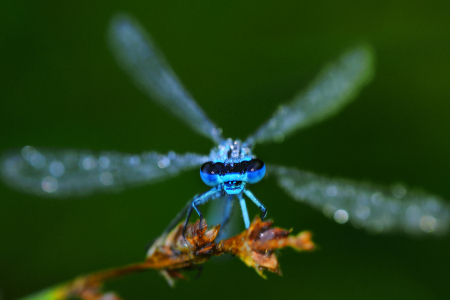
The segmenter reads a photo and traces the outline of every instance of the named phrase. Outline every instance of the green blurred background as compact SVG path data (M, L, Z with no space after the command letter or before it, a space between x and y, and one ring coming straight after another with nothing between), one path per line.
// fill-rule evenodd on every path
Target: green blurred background
M126 12L136 17L152 35L185 85L212 119L223 128L226 136L243 139L269 117L279 104L288 100L314 77L323 65L359 41L370 42L377 54L375 79L354 102L340 114L320 124L297 133L283 143L258 146L255 153L266 162L290 165L318 173L388 184L399 180L450 200L449 170L450 166L450 1L213 1L6 1L1 2L0 18L0 151L26 145L65 148L105 149L136 153L147 150L208 153L213 143L197 135L138 91L115 63L107 47L105 35L108 22L114 13ZM253 186L253 191L268 208L268 215L281 227L312 230L320 249L314 253L298 254L291 250L283 251L280 258L283 276L269 275L266 282L236 259L206 264L202 277L181 282L172 290L156 272L133 275L107 285L127 299L195 298L210 297L217 299L286 299L291 297L309 299L449 299L450 239L413 239L402 235L372 236L349 225L338 225L311 208L293 201L277 187L272 179ZM97 195L81 199L55 200L25 195L0 185L0 287L5 299L14 299L85 273L143 260L147 242L157 236L188 199L206 188L195 170L161 183L127 190L120 194ZM251 205L250 212L254 216L258 211Z

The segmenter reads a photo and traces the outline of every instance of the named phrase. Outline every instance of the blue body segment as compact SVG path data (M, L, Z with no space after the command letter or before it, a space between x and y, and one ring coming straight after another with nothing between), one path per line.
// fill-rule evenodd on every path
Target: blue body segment
M247 173L247 182L251 184L257 183L258 182L264 177L266 172L266 169L265 164L261 169L250 172Z
M214 174L215 175L208 174L201 171L200 172L200 176L202 180L206 185L211 186L215 186L219 184L220 183L219 178L219 176Z
M239 194L238 197L240 204L243 217L245 226L247 228L249 228L250 224L250 222L249 218L246 204L245 200L242 196L242 194Z
M205 203L216 196L217 193L228 194L228 201L232 201L234 197L237 197L242 211L244 222L247 229L250 225L250 221L243 193L262 210L262 218L264 218L267 210L261 202L246 188L247 184L253 184L258 182L264 177L266 170L265 164L260 160L255 158L251 152L251 148L247 145L242 143L238 140L227 139L221 142L217 147L212 150L210 155L211 161L204 163L200 169L200 177L205 184L213 187L211 190L193 199L185 222L187 224L193 209L197 212L201 220L203 216L198 206Z

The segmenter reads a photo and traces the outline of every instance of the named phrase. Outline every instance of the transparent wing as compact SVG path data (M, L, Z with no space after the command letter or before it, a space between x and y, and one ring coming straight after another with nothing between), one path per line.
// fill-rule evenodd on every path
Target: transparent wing
M438 197L418 191L410 190L399 184L393 186L389 189L366 183L361 183L344 179L332 179L291 168L269 165L268 172L276 177L280 186L297 201L308 203L339 223L345 223L349 220L356 228L365 228L369 231L378 233L383 232L402 231L411 235L430 234L442 235L448 232L450 224L450 206Z
M296 95L291 103L279 107L272 117L253 134L246 141L250 144L268 142L276 140L283 140L284 136L299 128L305 127L322 120L338 112L355 97L361 88L370 81L373 73L373 55L371 49L365 46L361 46L344 54L336 61L326 66L306 90Z
M152 99L181 119L193 129L197 132L209 138L216 142L222 141L221 132L209 119L184 88L162 54L151 39L135 20L125 15L119 15L112 19L109 30L109 42L111 50L119 64L133 80L137 86L143 90Z
M11 151L3 156L1 162L1 172L3 181L14 188L27 193L51 197L81 196L99 191L118 191L126 186L143 184L165 179L176 175L181 171L187 170L198 167L208 160L207 156L188 153L181 155L170 152L166 155L159 154L155 152L148 152L137 155L109 152L95 153L88 150L73 150L39 149L29 146L19 150Z

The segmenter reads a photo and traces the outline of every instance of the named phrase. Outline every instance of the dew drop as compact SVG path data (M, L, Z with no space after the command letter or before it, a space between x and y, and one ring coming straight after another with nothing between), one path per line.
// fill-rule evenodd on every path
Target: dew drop
M172 151L171 151L169 152L168 153L168 158L171 160L176 159L176 153Z
M430 216L423 216L420 222L420 226L421 230L427 233L430 233L436 230L437 228L437 221L434 217Z
M440 212L442 208L441 207L440 203L434 199L431 199L427 201L424 206L426 212L429 212L436 213Z
M163 169L169 166L170 164L170 159L167 157L163 155L160 155L158 159L158 167L162 169Z
M220 128L213 128L211 131L212 135L214 136L218 136L222 133L222 129Z
M367 219L370 215L370 208L367 206L360 206L356 209L355 213L358 218L363 220Z
M42 181L41 186L44 191L48 193L52 193L56 191L58 188L58 182L56 178L49 176L47 177L45 177Z
M414 205L410 205L406 210L405 214L407 223L410 224L417 224L421 215L422 215L421 209L418 206Z
M113 184L114 179L112 173L108 172L103 172L102 174L101 172L100 179L99 177L101 183L106 186Z
M36 149L34 147L30 146L26 146L22 148L21 152L22 156L25 160L30 161L32 155L36 153Z
M101 156L98 160L99 166L103 169L107 169L110 165L110 160L109 158L105 156Z
M375 192L377 193L372 194L371 199L372 204L376 205L377 206L381 205L384 200L383 195L383 194L379 192Z
M53 177L61 177L65 172L65 168L62 162L58 161L54 161L50 163L49 167L49 171Z
M140 157L136 155L128 157L125 160L125 164L129 166L136 166L140 164L141 162Z
M337 223L342 224L343 224L347 222L349 217L347 212L344 210L337 210L334 214L334 219Z
M81 162L82 168L84 168L86 170L90 170L94 169L97 165L97 163L96 159L92 156L89 156L82 159L82 164Z
M338 193L338 190L336 186L329 186L326 190L326 194L331 197L336 197Z
M43 168L45 165L45 158L43 155L36 151L34 154L32 154L29 160L30 163L34 168L39 169Z

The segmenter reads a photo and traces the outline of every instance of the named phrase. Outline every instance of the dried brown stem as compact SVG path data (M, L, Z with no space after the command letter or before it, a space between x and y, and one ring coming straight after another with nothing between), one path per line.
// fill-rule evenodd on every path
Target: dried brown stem
M266 270L281 275L279 264L274 251L285 247L290 247L300 251L312 251L315 247L309 232L302 232L295 236L290 235L291 231L278 228L272 228L273 221L264 222L256 217L249 229L231 238L215 243L215 239L220 230L220 226L216 226L209 229L205 221L200 225L199 221L188 225L185 239L182 235L183 225L179 225L169 233L158 238L149 250L144 262L104 271L84 276L50 291L53 298L49 297L45 299L66 299L70 297L74 297L85 300L120 300L118 296L111 293L106 294L101 291L102 284L106 281L150 269L159 270L172 286L175 280L184 278L180 270L193 268L197 265L208 261L211 257L226 254L231 254L238 257L248 266L254 268L260 276L265 277L263 273Z

